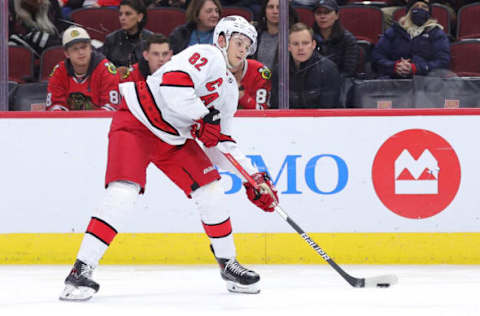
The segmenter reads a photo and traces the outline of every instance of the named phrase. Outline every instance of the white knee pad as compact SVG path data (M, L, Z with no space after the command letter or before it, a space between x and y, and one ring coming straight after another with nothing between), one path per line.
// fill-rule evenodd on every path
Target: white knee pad
M200 213L201 218L204 223L209 224L213 224L222 222L226 220L229 216L228 205L224 195L224 191L223 187L219 181L215 181L211 183L201 187L196 190L191 194L192 198Z
M118 231L120 232L124 224L124 220L126 216L134 207L140 191L140 186L136 183L124 181L116 181L109 184L102 202L99 208L95 212L93 216L97 217L105 221L112 226Z

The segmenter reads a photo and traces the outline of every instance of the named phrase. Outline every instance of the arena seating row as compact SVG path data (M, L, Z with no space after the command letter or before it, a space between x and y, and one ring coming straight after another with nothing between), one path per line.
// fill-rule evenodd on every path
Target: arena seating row
M34 58L31 52L26 48L14 46L9 46L9 80L15 81L20 83L27 81L43 81L48 80L49 75L56 64L65 58L63 48L60 46L47 48L42 54L40 58L39 78L33 78L33 70ZM480 39L468 39L457 42L451 44L451 65L450 70L460 76L480 76L480 47ZM361 49L361 61L357 70L360 73L369 73L368 62L371 47L368 41L360 40L358 42Z
M366 2L357 2L341 7L339 12L341 23L359 39L367 40L374 44L383 32L383 15L379 7L372 5L378 2L364 1ZM103 41L107 34L120 28L117 9L109 8L84 8L73 11L71 17L74 22L87 27L93 38ZM147 10L147 23L146 28L168 36L175 27L185 23L185 11L177 8L161 7ZM480 15L480 3L475 3L461 7L458 13L456 38L459 40L469 38L480 38L480 25L477 20ZM439 4L432 4L433 15L444 28L447 34L451 35L451 23L449 14L446 6ZM241 7L227 7L223 7L223 16L236 14L242 16L251 21L254 16L249 9ZM313 13L309 8L295 7L301 21L310 26L314 23ZM405 8L400 8L393 14L396 21L405 14Z
M480 90L480 77L460 77L444 78L427 76L423 77L419 76L412 79L404 79L348 80L342 101L339 107L356 108L468 108L480 107L480 98L477 97ZM10 89L9 98L9 111L28 111L43 110L47 92L47 82L43 82L19 84L13 82L8 84Z

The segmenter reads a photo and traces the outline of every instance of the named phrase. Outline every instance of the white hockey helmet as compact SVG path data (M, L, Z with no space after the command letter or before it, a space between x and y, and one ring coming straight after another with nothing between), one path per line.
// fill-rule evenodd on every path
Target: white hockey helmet
M229 44L231 36L235 33L239 33L244 35L248 37L252 42L247 55L251 55L256 52L257 42L257 33L255 27L248 22L247 20L240 16L232 15L223 18L219 21L214 30L213 39L214 45L218 47L222 52L226 58ZM224 35L226 40L227 45L223 48L219 46L218 41L220 35ZM227 60L228 65L228 59Z

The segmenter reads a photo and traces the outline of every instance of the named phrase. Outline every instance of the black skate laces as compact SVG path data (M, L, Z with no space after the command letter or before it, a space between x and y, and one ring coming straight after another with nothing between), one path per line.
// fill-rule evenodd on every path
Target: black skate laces
M225 270L229 270L233 273L242 276L250 271L238 263L238 261L234 259L232 259L228 261L225 267Z
M82 264L78 267L76 267L74 272L78 277L82 276L89 279L92 276L94 268L90 266L87 264Z

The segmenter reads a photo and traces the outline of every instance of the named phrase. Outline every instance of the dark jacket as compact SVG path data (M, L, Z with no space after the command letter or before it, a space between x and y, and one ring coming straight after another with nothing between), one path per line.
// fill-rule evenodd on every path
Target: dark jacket
M192 32L196 29L196 25L193 21L179 26L175 28L169 36L170 46L173 52L173 54L177 54L188 46Z
M421 34L412 39L405 29L396 22L382 36L372 52L372 61L374 68L379 75L394 78L398 77L394 72L395 63L402 58L411 60L411 63L415 64L416 70L416 75L426 75L431 71L437 69L448 69L450 61L450 45L449 40L445 32L437 26L431 27L426 27Z
M315 50L311 58L305 62L300 64L298 70L291 56L290 56L289 79L289 109L324 108L336 108L341 107L339 100L341 85L341 78L336 66L330 59L322 56ZM274 70L272 80L272 92L271 103L273 108L278 108L278 71Z
M324 40L316 23L313 28L314 32L314 38L317 43L317 48L322 56L327 57L336 64L340 73L345 76L350 77L355 75L358 63L359 63L359 48L355 36L350 32L341 27L337 19L337 21L328 40Z
M107 35L103 46L101 50L108 60L118 67L123 66L129 66L135 64L139 60L142 55L143 48L143 44L149 35L153 34L151 31L144 29L131 36L125 31L121 29Z

